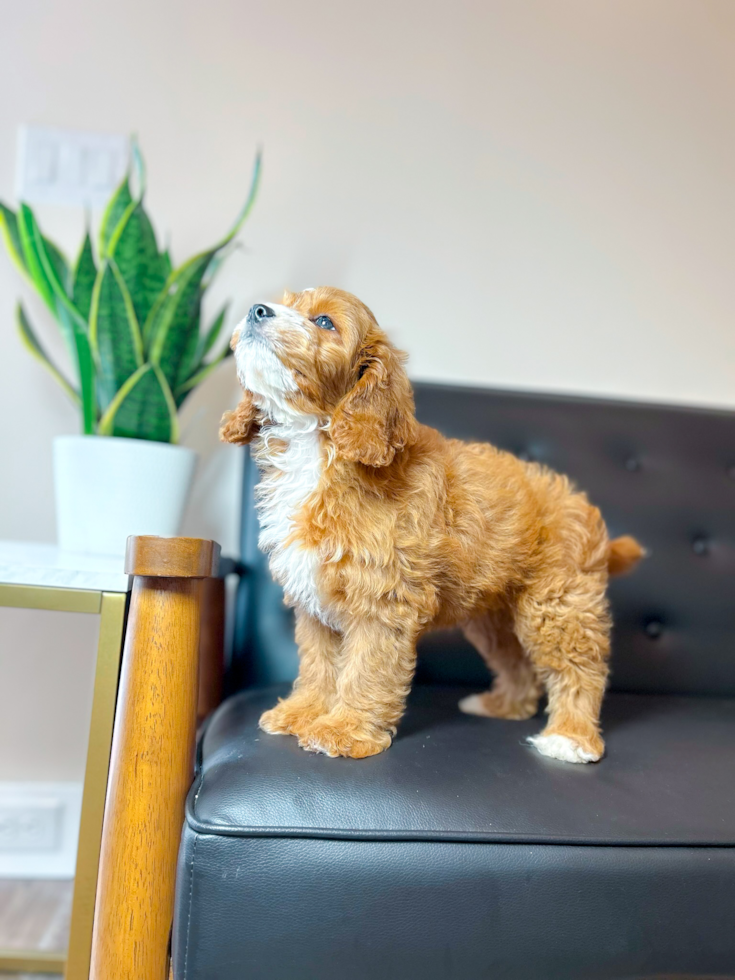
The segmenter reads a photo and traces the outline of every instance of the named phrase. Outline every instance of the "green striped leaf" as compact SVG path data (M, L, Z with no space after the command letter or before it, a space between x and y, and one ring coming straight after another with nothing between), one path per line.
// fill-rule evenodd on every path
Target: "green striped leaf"
M260 179L261 165L261 153L257 152L250 190L246 201L230 231L212 248L193 257L169 276L165 289L152 308L143 331L144 341L150 362L161 367L172 389L176 392L197 368L196 356L199 340L199 322L202 292L210 265L234 238L250 213L256 197Z
M152 366L147 363L138 368L124 383L117 392L98 422L97 434L105 436L112 436L114 432L116 417L122 405L132 393L144 376L151 372Z
M50 279L55 278L61 293L68 297L70 282L70 276L68 264L59 249L42 236L32 210L25 204L21 203L18 215L18 233L21 243L25 266L35 288L53 314L57 315L56 292ZM42 260L42 250L52 271L47 271L46 265Z
M132 301L126 285L114 261L108 258L102 264L96 278L91 299L89 322L89 337L98 372L98 385L97 390L99 407L105 411L128 378L143 364L143 350L139 327Z
M165 274L165 280L167 280L173 269L170 253L167 247L160 255L161 266Z
M179 430L177 410L177 406L170 387L159 366L154 365L153 368L165 400L169 414L170 427L169 434L169 441L172 443L178 443L179 439Z
M91 236L87 232L74 269L72 288L72 301L84 319L88 321L90 312L92 294L97 274L97 270L92 249Z
M212 284L216 276L220 269L239 246L239 243L231 241L216 254L209 266L202 285L204 290L208 289Z
M100 435L111 435L165 442L178 440L178 431L174 405L170 390L163 375L152 364L148 363L143 365L127 379L111 403L100 421L98 431Z
M77 351L77 362L82 396L83 430L85 434L94 434L97 420L96 395L96 378L95 367L88 335L86 331L82 331L75 322L74 334Z
M161 367L171 387L175 389L189 376L194 365L194 358L199 338L199 323L202 291L201 284L208 265L214 253L210 251L193 258L171 274L166 287L151 311L144 334L149 339L148 355L151 362Z
M32 327L25 311L20 303L16 308L16 324L22 341L27 350L43 365L60 385L73 402L79 407L80 399L78 394L56 366L51 361Z
M55 307L53 311L58 315L60 310L64 310L78 328L86 333L87 324L70 298L72 279L66 260L56 247L41 235L40 230L31 211L26 205L21 205L21 234L26 248L25 234L27 230L29 242L26 254L33 252L34 260L38 262L46 286L50 290Z
M26 263L16 214L5 205L0 202L0 230L8 255L21 273L32 282Z
M17 268L40 293L51 309L55 312L51 301L52 290L46 290L47 284L40 268L40 261L32 244L37 224L30 208L22 204L20 217L0 202L0 229L7 251ZM38 236L44 244L48 257L65 292L69 293L71 286L71 275L68 263L60 249L46 237L42 236L38 229ZM40 276L40 288L37 279L31 272L31 264L37 276ZM27 248L34 253L29 264Z
M63 325L61 330L71 335L74 346L73 362L75 363L81 396L82 420L82 430L84 434L94 434L97 419L96 396L96 373L87 331L86 324L80 324L78 315L73 315L67 307L59 303L58 308L59 323Z
M256 199L261 177L262 153L260 148L256 154L249 193L247 198L232 228L219 245L217 250L232 241L241 228L251 211Z
M232 353L229 345L218 355L209 364L205 363L205 358L215 344L221 332L229 304L225 304L207 331L199 335L197 345L193 359L193 365L186 379L174 389L174 395L178 406L180 406L190 391L210 374L211 370Z
M79 353L76 334L78 329L86 330L86 324L69 299L65 282L68 278L66 261L56 247L43 238L33 213L27 204L21 204L18 214L18 230L23 250L23 256L29 277L35 288L58 322L62 337L72 363L76 365L85 416L85 431L91 420L90 412L93 408L89 401L89 393L85 389L78 361ZM75 318L82 322L77 325Z
M28 214L22 213L25 206L21 206L22 227L27 227L30 233L30 243L55 300L55 311L63 336L71 346L71 357L77 368L82 407L83 432L90 435L94 432L97 418L95 396L95 373L86 322L74 305L60 280L58 258L49 252L46 241L41 235L30 209L26 209Z
M134 202L131 194L128 174L127 173L109 201L102 218L99 233L98 253L101 260L107 257L107 250L109 242L128 209Z
M47 238L41 236L45 251L56 275L56 277L63 290L65 296L71 297L73 285L73 274L69 264L66 258L57 246Z
M129 290L139 323L144 324L155 300L165 285L169 270L165 259L158 251L154 230L141 202L134 202L126 211L108 245L108 256L113 258Z

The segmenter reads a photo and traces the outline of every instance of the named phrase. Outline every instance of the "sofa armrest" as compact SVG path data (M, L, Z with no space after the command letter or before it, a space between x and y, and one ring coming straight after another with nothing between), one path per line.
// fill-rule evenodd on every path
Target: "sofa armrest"
M192 780L197 708L202 581L216 575L220 547L212 541L182 538L130 537L124 569L134 577L119 687L103 828L94 923L90 977L94 980L162 980L167 974L168 945L173 913L176 860L184 812L185 797Z

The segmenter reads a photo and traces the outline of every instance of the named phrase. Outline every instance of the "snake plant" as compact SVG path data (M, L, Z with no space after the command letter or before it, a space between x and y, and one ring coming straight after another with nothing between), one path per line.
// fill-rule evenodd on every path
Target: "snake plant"
M41 297L55 319L74 368L73 379L69 380L47 355L21 303L16 307L17 326L25 346L50 372L81 411L83 433L173 442L178 440L177 411L188 395L230 352L229 346L212 354L223 327L227 310L226 305L205 329L202 324L202 298L254 204L260 176L260 155L256 159L248 198L230 231L216 244L173 269L168 250L161 250L144 205L145 169L137 144L132 146L132 175L130 169L112 196L103 215L95 249L88 229L75 264L71 266L58 247L42 234L32 209L22 202L16 213L0 201L0 231L11 259Z

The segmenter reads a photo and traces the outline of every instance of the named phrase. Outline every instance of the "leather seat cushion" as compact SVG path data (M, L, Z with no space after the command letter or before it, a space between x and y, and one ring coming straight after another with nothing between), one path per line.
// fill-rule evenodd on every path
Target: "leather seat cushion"
M190 795L179 860L172 950L174 980L429 980L613 980L660 977L735 977L735 846L735 812L735 701L700 698L611 695L603 711L609 754L600 765L574 766L542 758L523 742L543 721L506 722L462 716L455 705L466 689L423 686L414 691L407 716L390 751L368 760L330 759L301 751L295 739L258 732L257 717L284 689L243 693L221 705L200 743L200 773Z
M602 714L608 754L599 765L572 765L545 758L525 743L525 737L541 730L543 716L522 723L461 715L456 704L467 689L424 685L413 690L406 715L391 750L367 760L332 759L302 751L293 737L267 735L257 729L258 716L288 689L282 687L243 692L226 701L214 715L200 743L200 771L187 803L187 823L195 833L227 836L464 842L626 845L735 845L735 700L700 697L609 694Z

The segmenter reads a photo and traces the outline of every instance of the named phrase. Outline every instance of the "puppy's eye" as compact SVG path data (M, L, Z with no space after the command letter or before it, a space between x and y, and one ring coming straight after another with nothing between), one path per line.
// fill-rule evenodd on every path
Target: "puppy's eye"
M329 316L323 315L319 315L314 321L317 326L323 329L328 330L336 330L332 321Z

